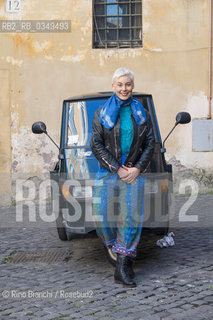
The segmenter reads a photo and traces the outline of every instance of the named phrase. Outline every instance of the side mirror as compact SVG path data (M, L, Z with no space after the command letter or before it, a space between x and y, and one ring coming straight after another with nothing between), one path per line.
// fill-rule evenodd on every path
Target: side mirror
M53 139L49 136L47 132L45 123L40 121L33 123L32 128L32 132L35 134L40 134L45 133L56 146L60 151L60 149L58 145L57 145Z
M185 124L190 122L191 121L191 117L189 113L185 112L179 112L176 116L176 122L175 126L179 124Z
M185 112L179 112L176 116L176 122L174 126L167 136L163 142L163 145L161 149L161 153L165 153L166 151L165 147L164 146L166 141L172 132L178 124L186 124L190 122L191 121L191 117L189 113Z
M47 133L46 128L46 126L44 122L38 121L40 122L37 122L33 123L32 128L32 132L35 134L40 134L45 133L45 134Z

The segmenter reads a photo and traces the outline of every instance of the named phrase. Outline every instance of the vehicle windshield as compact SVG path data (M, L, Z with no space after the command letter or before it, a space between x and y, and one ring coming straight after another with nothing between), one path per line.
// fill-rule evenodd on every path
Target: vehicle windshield
M98 161L94 156L89 146L92 130L92 124L94 113L97 109L105 103L106 99L98 99L83 101L76 101L67 103L67 122L65 138L65 155L66 171L69 177L73 179L88 179L93 178L96 173L98 169Z
M98 169L98 162L92 153L90 146L89 147L92 133L92 125L93 117L95 112L99 107L103 106L105 102L108 98L104 97L102 98L97 98L85 100L71 101L66 101L66 125L62 128L64 145L64 150L66 167L66 171L70 177L78 179L88 179L92 177L96 173ZM148 108L147 103L148 97L136 96L141 101L143 105L146 109Z

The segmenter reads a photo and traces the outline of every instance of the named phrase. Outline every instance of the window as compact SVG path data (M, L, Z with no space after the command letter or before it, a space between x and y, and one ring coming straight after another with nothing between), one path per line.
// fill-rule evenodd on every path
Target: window
M94 0L94 6L93 11L94 15L93 36L93 44L94 48L133 48L142 47L142 0Z

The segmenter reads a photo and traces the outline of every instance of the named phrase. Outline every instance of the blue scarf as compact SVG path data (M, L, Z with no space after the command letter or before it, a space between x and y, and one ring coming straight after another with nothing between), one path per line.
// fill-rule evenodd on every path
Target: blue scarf
M131 105L132 112L137 125L142 125L146 120L146 115L145 110L141 103L138 99L132 97L132 96L127 100L122 100L115 94L108 99L101 110L99 118L100 123L107 129L110 130L115 126L117 119L119 113L120 107L124 106Z

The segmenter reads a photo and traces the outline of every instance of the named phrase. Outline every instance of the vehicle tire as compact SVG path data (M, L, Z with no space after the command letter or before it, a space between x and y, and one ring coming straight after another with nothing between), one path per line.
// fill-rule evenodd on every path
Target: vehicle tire
M157 235L162 235L164 236L168 234L169 230L169 225L170 221L169 212L170 212L169 210L171 203L171 193L169 193L167 192L165 196L164 208L164 212L165 216L168 215L168 219L163 226L155 229L154 232Z
M59 238L59 239L63 241L67 241L68 240L67 237L66 233L65 228L58 228L57 226L57 230Z
M60 211L57 220L56 218L56 223L58 235L60 240L65 241L67 241L68 240L65 227L63 223L63 221L62 212Z
M104 247L105 249L106 256L109 262L114 266L116 265L117 255L118 254L113 253L111 248L108 248Z

